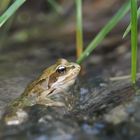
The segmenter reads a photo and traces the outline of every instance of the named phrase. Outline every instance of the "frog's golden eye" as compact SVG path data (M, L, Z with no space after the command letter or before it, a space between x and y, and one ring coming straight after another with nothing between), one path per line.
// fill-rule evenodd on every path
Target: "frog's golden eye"
M60 74L62 74L66 72L66 67L64 66L59 66L56 71Z

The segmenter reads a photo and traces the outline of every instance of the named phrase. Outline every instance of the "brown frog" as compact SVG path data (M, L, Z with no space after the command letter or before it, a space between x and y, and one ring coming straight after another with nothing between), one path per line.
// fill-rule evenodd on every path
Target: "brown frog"
M26 107L32 106L36 104L39 104L47 106L64 106L65 104L57 99L57 96L55 98L55 95L60 95L61 94L68 95L67 91L71 85L73 85L80 71L80 67L78 64L71 62L69 62L65 59L57 59L59 60L55 64L44 70L40 77L38 78L30 84L29 85L21 95L20 97L16 99L11 103L9 105L7 108L7 111L4 113L3 118L4 122L8 125L16 125L21 123L25 121L28 117L28 115L24 109Z

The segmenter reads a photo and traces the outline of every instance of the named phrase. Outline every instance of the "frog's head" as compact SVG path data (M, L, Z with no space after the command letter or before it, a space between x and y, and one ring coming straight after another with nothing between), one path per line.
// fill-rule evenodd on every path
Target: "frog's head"
M65 59L58 59L58 60L55 65L53 65L51 66L49 71L51 71L48 79L48 87L51 88L55 88L53 89L60 88L66 89L74 83L80 71L80 65L77 64L72 62L69 62Z

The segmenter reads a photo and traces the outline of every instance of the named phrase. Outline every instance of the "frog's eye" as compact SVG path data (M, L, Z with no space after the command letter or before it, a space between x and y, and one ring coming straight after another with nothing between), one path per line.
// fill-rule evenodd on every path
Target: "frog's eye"
M61 74L66 72L66 67L64 66L59 66L56 71Z

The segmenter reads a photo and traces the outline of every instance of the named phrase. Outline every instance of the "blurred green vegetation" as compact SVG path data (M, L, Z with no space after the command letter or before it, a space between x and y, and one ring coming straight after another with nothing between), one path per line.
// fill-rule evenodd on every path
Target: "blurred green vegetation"
M3 11L7 9L8 5L10 4L10 0L1 0L0 3L0 13L1 15Z
M81 55L77 61L78 63L82 63L91 53L102 41L107 35L117 24L126 14L129 10L130 8L130 2L128 2L124 4L113 17L101 30L89 44L86 48L85 50Z
M62 14L63 13L63 9L60 4L58 4L56 0L46 0L46 2L50 3L50 4L57 13Z
M126 29L123 35L123 38L125 38L130 31L131 29L131 22ZM140 8L139 6L137 13L137 20L139 18L140 14Z
M137 65L137 54L138 38L138 30L137 25L138 27L137 16L137 0L131 0L131 71L132 83L135 84L136 82Z
M132 56L132 63L131 67L132 71L131 76L132 74L132 81L134 84L136 80L136 76L137 58L137 11L137 1L135 0L130 0L126 2L116 13L108 23L104 25L104 26L101 30L94 38L89 44L83 52L83 32L82 7L83 1L81 0L77 0L76 2L75 0L76 6L76 37L77 57L78 57L77 62L79 64L83 62L91 53L103 40L107 35L108 33L112 31L119 21L123 19L127 12L129 11L130 7L130 1L131 1L131 25L129 25L124 35L125 37L130 30L131 27L131 38ZM16 0L9 6L9 5L11 1L9 0L1 0L0 3L0 13L4 13L0 16L0 27L4 25L9 18L21 7L26 0ZM64 9L62 7L56 0L49 0L45 2L47 2L52 6L55 11L61 14L62 14ZM0 39L3 40L6 38L6 34L11 25L12 21L12 18L11 21L9 21L3 30L0 34L1 38ZM140 13L138 9L138 16L140 15L139 13Z
M17 0L3 13L0 17L0 27L14 14L17 10L26 0Z

